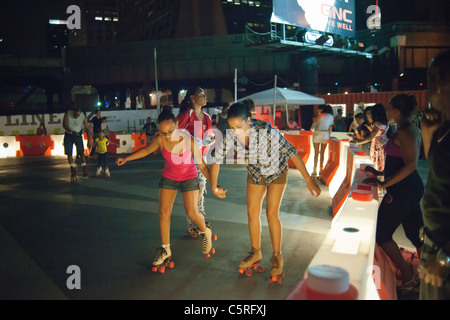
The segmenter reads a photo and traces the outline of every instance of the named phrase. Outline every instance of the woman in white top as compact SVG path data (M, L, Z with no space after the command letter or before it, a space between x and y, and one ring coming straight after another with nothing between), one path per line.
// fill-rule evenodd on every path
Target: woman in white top
M312 125L311 130L314 132L313 137L313 143L315 151L314 162L314 168L312 174L313 176L317 176L317 165L320 155L320 168L319 175L322 173L324 160L324 155L330 138L332 127L334 123L334 119L332 107L328 105L320 105L318 108L318 116L314 118L314 121Z

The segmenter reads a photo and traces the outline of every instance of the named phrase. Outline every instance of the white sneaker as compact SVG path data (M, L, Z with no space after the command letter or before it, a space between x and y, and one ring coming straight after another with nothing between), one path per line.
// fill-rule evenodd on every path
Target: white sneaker
M96 172L96 176L100 176L101 172L102 172L102 168L100 167L98 167Z

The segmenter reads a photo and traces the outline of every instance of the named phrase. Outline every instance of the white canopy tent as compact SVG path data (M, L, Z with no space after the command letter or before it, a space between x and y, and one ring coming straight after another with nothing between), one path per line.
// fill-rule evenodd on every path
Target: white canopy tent
M274 105L275 100L277 106L285 106L287 115L289 105L317 105L324 104L325 100L321 98L298 91L276 87L278 88L274 88L256 93L240 99L236 102L241 102L245 100L249 99L253 100L256 106L263 106ZM275 111L273 114L275 119ZM274 106L274 112L276 107Z

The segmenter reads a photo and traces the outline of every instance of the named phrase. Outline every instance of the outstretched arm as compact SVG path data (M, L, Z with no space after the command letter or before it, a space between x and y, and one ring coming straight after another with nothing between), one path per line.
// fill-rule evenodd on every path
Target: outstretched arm
M136 160L147 156L155 151L160 147L161 143L157 136L155 137L154 137L150 144L143 148L135 152L128 157L124 158L120 158L116 159L116 165L121 166L127 162L130 161Z

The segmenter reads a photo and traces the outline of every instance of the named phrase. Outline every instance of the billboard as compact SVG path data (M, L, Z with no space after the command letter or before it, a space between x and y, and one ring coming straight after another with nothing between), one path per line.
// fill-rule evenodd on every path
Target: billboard
M328 33L337 34L344 37L354 38L355 34L355 0L273 0L273 10L271 22L292 25Z

